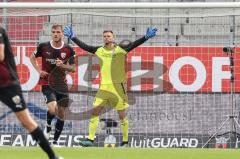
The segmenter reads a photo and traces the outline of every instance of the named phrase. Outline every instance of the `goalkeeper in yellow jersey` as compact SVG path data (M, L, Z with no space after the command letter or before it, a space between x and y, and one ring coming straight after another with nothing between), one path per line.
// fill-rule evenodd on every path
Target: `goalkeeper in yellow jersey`
M101 79L100 87L95 97L93 105L93 110L90 118L89 129L89 135L88 139L80 142L80 145L85 147L92 146L97 128L99 123L99 116L102 109L109 103L113 108L117 110L121 123L121 128L123 136L121 147L128 147L128 135L129 123L126 114L126 109L129 107L127 94L126 91L126 79L125 64L125 60L127 53L138 46L142 44L150 38L154 37L158 29L149 27L145 35L139 39L125 46L120 46L114 43L114 36L113 31L109 30L103 31L103 36L104 46L91 46L86 44L77 38L75 34L70 26L66 26L64 29L64 35L71 39L74 42L81 48L84 50L94 54L99 58Z

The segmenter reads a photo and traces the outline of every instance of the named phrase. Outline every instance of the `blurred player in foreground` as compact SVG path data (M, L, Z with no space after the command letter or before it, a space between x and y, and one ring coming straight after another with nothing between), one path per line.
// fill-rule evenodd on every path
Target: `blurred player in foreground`
M17 73L16 66L14 59L14 57L7 34L4 29L0 26L0 81L0 100L8 106L15 114L18 119L22 124L28 131L37 142L40 146L47 154L49 158L50 159L64 159L61 157L57 157L54 153L43 133L42 131L37 124L30 115L23 97Z
M75 61L74 59L75 53L71 47L62 41L63 37L63 30L62 25L57 24L52 26L51 33L52 31L52 40L38 45L36 53L35 51L30 58L33 65L40 75L40 79L38 83L42 85L42 92L46 101L48 107L47 116L47 122L46 127L44 131L46 137L49 138L52 129L51 125L52 121L55 116L57 117L57 121L55 127L54 139L53 144L55 146L59 146L58 141L59 138L64 126L65 116L65 111L69 104L69 95L67 83L66 78L66 72L75 72ZM36 61L37 57L42 57L42 68L39 67Z
M94 108L91 115L90 119L89 130L89 135L88 139L80 142L80 146L93 146L94 137L99 123L99 116L105 105L109 103L113 108L117 110L121 123L121 128L123 136L122 140L121 147L128 147L128 136L129 122L126 113L127 108L129 107L127 94L126 89L126 82L125 61L127 53L138 46L142 44L150 38L154 37L156 35L157 29L151 27L147 29L146 35L135 41L127 45L123 45L119 46L114 41L114 35L112 30L107 30L103 31L103 36L104 46L91 46L86 44L77 38L70 26L66 26L64 29L64 35L71 39L74 42L81 48L84 50L94 54L99 58L101 79L100 87L96 95L95 100L93 104Z

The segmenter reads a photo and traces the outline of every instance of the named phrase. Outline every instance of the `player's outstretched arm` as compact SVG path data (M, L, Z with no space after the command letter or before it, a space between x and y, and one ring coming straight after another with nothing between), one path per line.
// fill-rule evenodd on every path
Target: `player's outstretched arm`
M126 48L122 48L128 52L142 44L149 39L154 37L155 35L156 37L157 28L155 28L149 27L146 32L145 36L141 37L141 38L136 40L136 41L133 42L128 45L127 46Z
M82 41L78 39L71 26L65 26L64 31L64 35L69 38L81 48L86 51L90 52L91 53L95 53L99 47L93 46L88 45Z

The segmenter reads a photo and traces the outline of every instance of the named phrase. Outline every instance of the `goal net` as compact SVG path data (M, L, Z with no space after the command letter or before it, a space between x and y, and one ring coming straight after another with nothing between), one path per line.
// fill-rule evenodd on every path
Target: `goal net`
M30 111L39 124L44 127L46 120L46 112L47 108L38 81L39 75L30 63L29 57L35 50L39 43L51 40L51 28L53 24L71 25L79 38L86 43L95 46L103 45L102 36L103 30L112 29L115 35L116 44L125 39L132 41L145 35L147 28L151 26L158 28L157 36L149 40L129 53L126 58L127 88L130 106L128 110L129 128L129 146L134 147L226 147L234 148L240 146L238 118L239 110L240 75L239 71L240 63L239 45L240 41L240 16L239 9L219 8L206 9L202 8L188 8L142 9L18 9L0 8L0 22L8 33L14 50L18 71L25 98ZM77 55L77 71L67 75L70 91L71 104L67 112L67 120L62 134L59 140L60 145L64 145L69 147L78 146L80 140L87 138L89 119L86 115L92 108L93 101L100 81L98 60L96 56L87 53L78 47L70 40L65 38L65 42L72 45ZM26 146L35 145L9 109L1 103L0 108L0 125L1 145ZM95 145L100 147L109 145L118 146L122 137L118 113L108 105L106 112L100 116L100 124L96 133Z

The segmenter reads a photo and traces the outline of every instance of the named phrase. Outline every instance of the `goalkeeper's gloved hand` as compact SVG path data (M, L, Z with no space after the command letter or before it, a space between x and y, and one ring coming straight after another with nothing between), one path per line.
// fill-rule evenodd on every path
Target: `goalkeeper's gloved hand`
M145 37L147 39L151 38L155 36L156 36L157 28L155 28L149 27L146 32Z
M71 26L65 26L64 31L64 35L69 38L71 39L77 36L75 34L73 31Z

